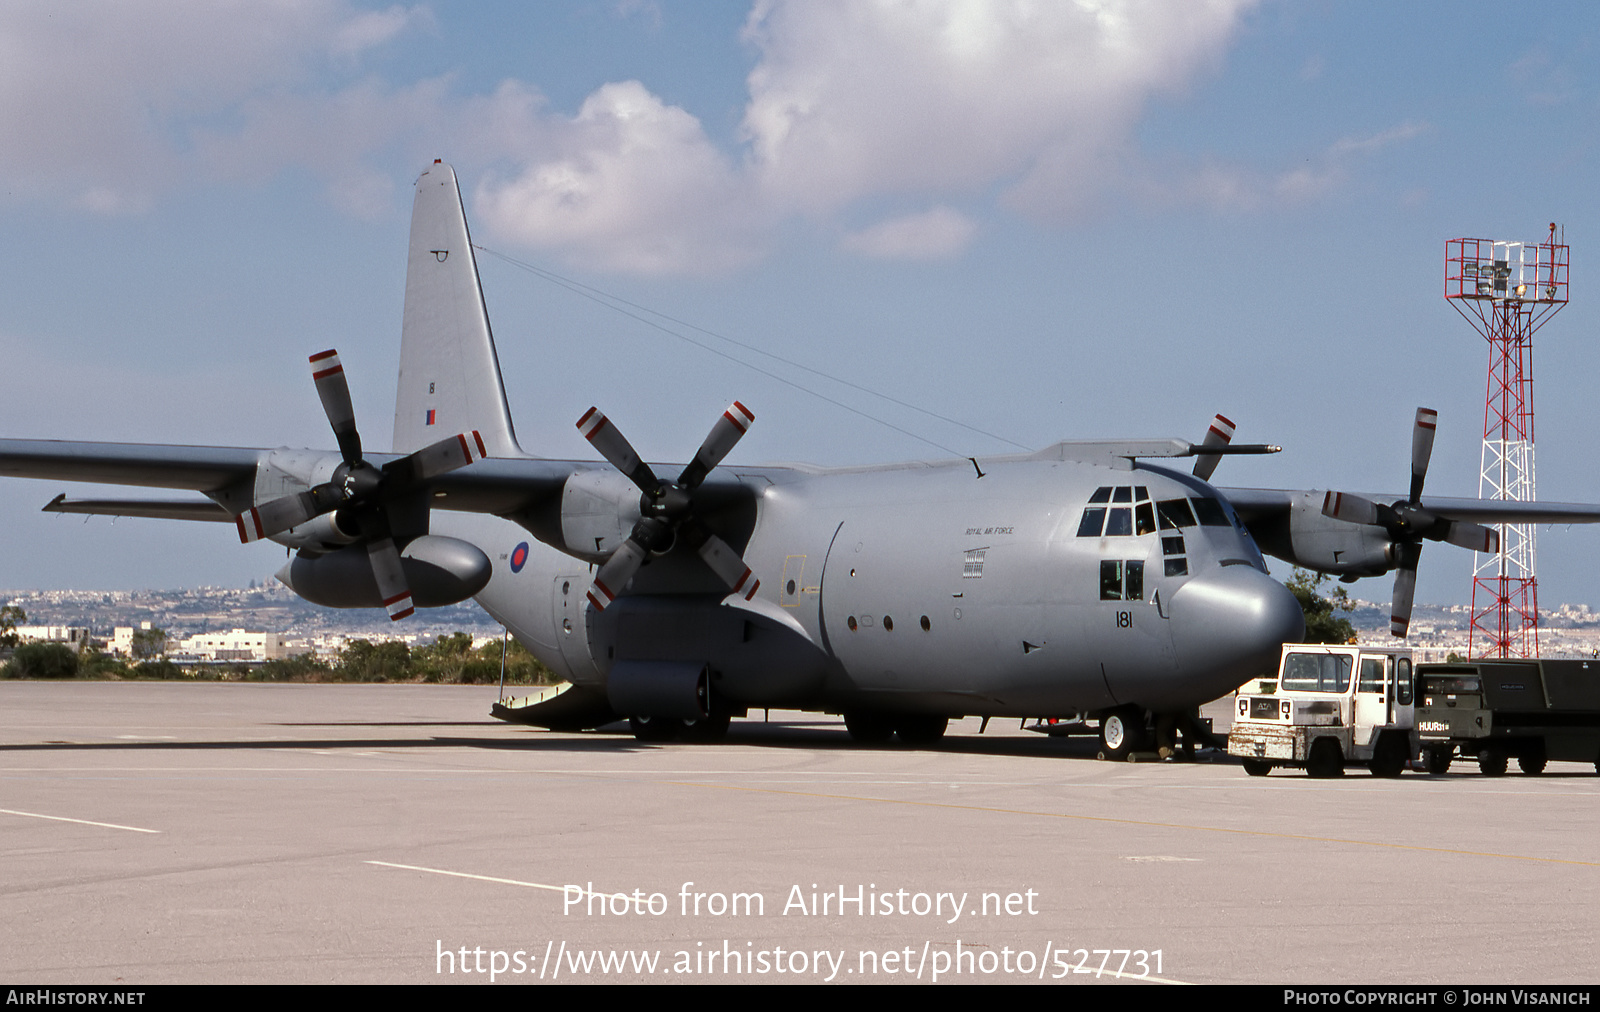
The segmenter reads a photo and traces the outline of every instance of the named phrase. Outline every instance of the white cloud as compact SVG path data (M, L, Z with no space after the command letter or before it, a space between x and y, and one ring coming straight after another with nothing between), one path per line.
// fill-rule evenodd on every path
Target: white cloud
M15 199L44 199L96 213L136 213L196 179L266 180L297 166L323 180L334 206L365 217L392 213L415 166L442 155L472 168L480 179L474 211L484 232L598 268L648 273L704 273L731 269L758 257L783 222L800 219L832 232L838 217L874 197L933 209L846 234L844 248L880 258L953 256L971 240L977 222L947 205L992 199L1036 221L1069 221L1139 164L1133 131L1151 97L1180 90L1220 58L1249 0L909 0L759 0L746 22L745 37L757 49L738 146L719 147L696 117L634 81L605 83L572 115L551 111L535 86L509 79L491 93L465 95L451 76L393 80L363 69L364 60L434 22L427 10L403 6L364 9L353 0L262 0L239 2L87 0L70 5L0 5L0 160ZM620 17L659 16L652 3L622 0Z
M811 210L831 210L863 195L879 193L956 193L1011 182L1007 203L1023 213L1054 217L1068 212L1103 183L1105 170L1126 146L1145 102L1154 94L1183 88L1197 69L1219 57L1247 0L1215 0L1164 5L1116 0L1067 2L1024 0L960 0L895 3L884 0L810 0L800 3L771 1L758 4L745 30L762 55L749 80L751 98L744 118L754 167L772 197Z
M759 214L741 192L745 186L726 157L710 142L698 120L680 108L667 105L636 81L604 85L587 99L574 119L550 127L555 153L527 164L512 180L487 180L478 190L478 205L493 231L513 241L565 250L573 259L591 266L642 273L696 273L721 271L744 262L756 254L752 229Z
M963 251L977 231L977 223L962 213L941 205L924 212L891 219L846 235L840 243L844 248L876 259L936 260L953 257Z
M0 167L11 181L14 198L46 197L105 214L148 208L154 196L183 182L191 170L192 147L197 133L234 131L241 106L269 95L291 98L325 89L316 74L329 60L348 59L388 41L425 15L397 6L381 12L358 11L342 0L254 0L248 3L216 3L199 0L144 0L138 3L86 0L69 4L15 3L0 5L0 137Z
M1409 121L1371 135L1342 137L1298 166L1273 173L1236 165L1207 162L1188 170L1169 168L1163 178L1146 175L1136 186L1147 198L1162 202L1198 203L1223 211L1253 211L1264 207L1300 205L1319 198L1344 185L1351 175L1353 164L1385 149L1415 139L1432 129L1428 124Z

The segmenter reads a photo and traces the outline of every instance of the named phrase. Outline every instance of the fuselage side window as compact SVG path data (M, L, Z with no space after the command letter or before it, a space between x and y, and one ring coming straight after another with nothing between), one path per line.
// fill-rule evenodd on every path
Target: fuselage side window
M1100 564L1100 596L1102 600L1122 600L1123 564L1121 560L1102 560Z

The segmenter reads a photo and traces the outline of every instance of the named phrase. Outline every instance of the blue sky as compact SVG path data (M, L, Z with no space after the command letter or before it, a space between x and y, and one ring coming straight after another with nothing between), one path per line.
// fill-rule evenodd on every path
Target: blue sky
M1403 491L1413 412L1422 403L1441 412L1430 492L1476 494L1486 345L1441 299L1444 240L1461 235L1536 240L1556 220L1573 246L1572 304L1537 337L1538 490L1542 499L1600 502L1594 445L1595 293L1584 266L1596 253L1600 14L1587 4L1143 3L580 3L387 6L308 0L292 3L9 4L0 9L0 235L0 435L331 448L305 362L310 352L339 347L369 444L385 444L392 412L411 180L436 156L456 165L477 242L545 269L1034 448L1061 438L1200 435L1216 411L1239 422L1239 439L1283 444L1276 458L1225 460L1219 484ZM587 456L573 421L599 403L652 459L683 460L734 396L759 416L739 458L847 463L1004 452L1011 446L785 367L785 377L924 437L917 440L624 317L492 257L479 258L519 435L531 453ZM275 571L282 549L238 545L228 527L39 516L36 509L66 485L0 480L0 587L110 587L242 584ZM1599 602L1600 531L1540 530L1541 603ZM1424 553L1418 600L1463 603L1470 593L1470 553L1430 544ZM1357 596L1386 600L1386 579L1357 583Z

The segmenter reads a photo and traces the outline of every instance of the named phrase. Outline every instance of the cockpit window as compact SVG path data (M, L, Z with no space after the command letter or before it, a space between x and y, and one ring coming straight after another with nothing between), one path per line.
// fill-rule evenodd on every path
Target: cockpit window
M1099 537L1103 529L1106 510L1104 507L1089 507L1084 510L1077 534L1078 537Z
M1108 521L1105 532L1106 536L1129 536L1133 535L1132 516L1132 511L1125 507L1117 507L1109 510Z
M1135 508L1135 516L1136 534L1141 535L1152 533L1155 529L1154 511L1150 502L1140 502Z
M1195 526L1197 522L1194 513L1186 499L1179 498L1161 501L1157 504L1161 529L1166 530L1178 529Z
M1143 486L1099 487L1092 495L1081 517L1077 537L1122 536L1145 535L1157 529L1155 508L1149 499L1148 487ZM1109 507L1102 505L1107 503L1132 504ZM1182 505L1184 500L1174 500Z
M1219 501L1213 498L1203 497L1190 499L1201 526L1232 526L1226 512Z

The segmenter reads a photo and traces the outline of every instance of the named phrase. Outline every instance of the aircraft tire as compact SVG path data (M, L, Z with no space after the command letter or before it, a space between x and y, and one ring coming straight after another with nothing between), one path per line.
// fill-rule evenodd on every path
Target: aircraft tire
M895 729L901 743L907 745L932 745L942 739L948 727L949 718L942 716L918 715L903 715L895 719Z
M1500 776L1506 773L1507 767L1507 754L1498 747L1488 746L1480 750L1477 756L1480 773L1485 776Z
M1341 749L1336 739L1324 737L1314 741L1306 762L1308 776L1315 778L1330 778L1342 776L1344 772L1344 763Z
M1147 737L1144 711L1137 707L1123 707L1106 714L1101 720L1101 758L1108 761L1127 761L1134 752L1142 749Z
M719 715L714 714L709 717L696 720L686 720L681 722L681 736L684 741L699 743L709 743L721 741L726 737L731 723L731 717L725 714Z
M1432 747L1424 750L1425 766L1427 773L1434 775L1443 775L1448 771L1453 759L1453 749L1449 747Z
M889 743L895 732L895 722L887 715L876 712L850 711L843 714L847 731L856 743L871 745L879 745Z
M1263 777L1269 775L1273 767L1272 763L1264 760L1247 758L1242 760L1242 765L1247 774L1254 777Z
M683 726L683 722L675 719L656 717L629 717L630 731L637 740L645 742L661 742L670 741L676 738Z

